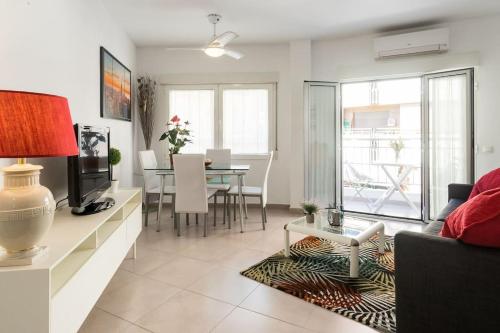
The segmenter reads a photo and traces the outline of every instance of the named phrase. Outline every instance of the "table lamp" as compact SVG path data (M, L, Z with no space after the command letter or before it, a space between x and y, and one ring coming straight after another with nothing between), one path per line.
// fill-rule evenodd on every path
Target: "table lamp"
M48 188L40 185L39 181L40 171L44 167L26 163L26 157L53 157L78 155L78 150L67 100L63 97L37 93L0 90L0 158L17 158L17 164L0 169L4 175L4 186L0 193L0 246L6 250L0 257L0 266L21 265L31 264L45 252L46 248L37 246L52 224L56 205L52 194Z

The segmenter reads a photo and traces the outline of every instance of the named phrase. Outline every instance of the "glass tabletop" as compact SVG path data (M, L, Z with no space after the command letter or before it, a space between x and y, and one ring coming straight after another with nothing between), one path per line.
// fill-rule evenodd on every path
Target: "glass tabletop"
M250 167L249 165L229 164L221 164L213 163L208 166L204 167L208 171L247 171L251 168ZM175 170L170 166L169 162L164 164L161 164L154 168L145 168L145 170L160 171L171 171Z
M327 211L320 211L320 213L315 216L315 223L307 223L305 216L289 223L302 229L313 229L324 232L332 233L344 236L351 237L355 237L359 235L376 223L377 221L369 219L351 216L344 216L343 223L341 226L330 226L327 219Z

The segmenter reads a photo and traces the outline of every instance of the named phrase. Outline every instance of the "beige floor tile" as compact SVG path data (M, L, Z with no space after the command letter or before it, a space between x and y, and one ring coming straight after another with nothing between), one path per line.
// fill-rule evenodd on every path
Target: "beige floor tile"
M268 257L268 254L262 251L250 249L240 249L226 256L219 260L219 264L224 265L222 266L233 268L239 271L246 269L252 266Z
M127 327L123 333L150 333L151 331L145 329L140 327L133 324L131 324L128 328ZM97 333L96 331L95 333Z
M313 309L304 325L305 327L316 332L326 333L333 332L365 333L375 333L377 331L369 327L347 318L322 308L315 305Z
M257 282L242 276L236 271L219 266L192 285L186 289L223 301L236 305L240 304L258 285Z
M183 291L170 298L170 299L158 308L142 316L136 323L141 326L157 333L166 332L192 333L203 332L208 332L235 308L227 303L220 302L204 296L192 293L187 291Z
M104 294L113 291L139 279L140 279L139 275L133 273L122 269L118 269L105 289L103 293Z
M315 306L300 299L268 286L260 284L241 304L240 307L266 315L299 326L304 327L312 313Z
M216 268L216 264L212 263L208 263L200 260L184 257L179 257L146 274L148 277L182 288L184 288L192 284L203 277L212 270Z
M283 230L277 230L271 231L271 230L262 235L254 242L248 246L248 248L265 252L270 255L278 252L284 248L284 235ZM294 238L295 235L291 235L291 239L290 240L292 244L297 238Z
M150 279L143 277L135 281L125 285L101 296L96 305L98 307L110 313L129 321L134 321L147 312L156 308L180 290L175 287Z
M168 253L156 250L149 249L145 247L139 247L137 250L137 257L134 259L125 259L122 263L120 267L121 269L132 272L136 274L143 275L150 271L155 269L175 258L175 253Z
M163 238L153 240L143 245L150 249L160 251L164 251L170 253L177 253L197 243L201 237L196 237L184 235L178 238L174 233L173 229L169 226L167 231L167 228L162 229L159 234L162 234Z
M149 332L124 320L106 312L98 308L94 308L89 315L78 332L81 333L146 333Z
M179 254L188 257L205 261L217 262L217 261L231 253L235 252L240 249L236 246L228 245L221 245L222 242L216 242L215 240L211 242L205 242L197 244L194 244L187 248L179 252Z
M181 238L176 236L168 210L164 210L160 233L156 232L154 213L150 215L150 227L144 228L138 240L138 259L125 261L112 279L98 303L107 313L96 306L82 328L80 332L107 332L144 333L149 327L161 332L207 332L218 323L217 332L255 333L278 332L304 332L306 328L316 332L374 332L370 328L282 292L263 285L254 286L256 282L238 275L239 271L246 269L278 251L283 249L283 225L302 215L282 208L269 208L268 213L269 220L265 231L261 230L260 211L250 206L245 233L240 233L239 221L233 222L233 228L222 225L222 210L219 210L217 226L213 228L211 218L208 237L202 237L203 229L201 224L196 226L192 216L190 226L186 226L183 217ZM386 225L387 234L391 234L398 230L419 230L422 226L388 221ZM291 233L291 243L302 239L305 235ZM228 314L235 307L229 303L237 304L242 299L241 307ZM143 320L152 326L145 327L141 324ZM135 327L130 321L140 319L141 323L135 322ZM188 287L194 291L179 291Z
M217 326L213 332L218 333L293 333L312 332L307 330L284 322L279 320L267 317L263 315L240 308L237 308Z

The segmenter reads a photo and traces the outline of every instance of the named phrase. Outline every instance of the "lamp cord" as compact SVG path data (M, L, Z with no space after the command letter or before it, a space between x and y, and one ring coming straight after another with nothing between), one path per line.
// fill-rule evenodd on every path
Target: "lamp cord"
M68 196L64 198L59 200L59 201L56 202L56 211L59 207L59 204L64 201L68 199Z

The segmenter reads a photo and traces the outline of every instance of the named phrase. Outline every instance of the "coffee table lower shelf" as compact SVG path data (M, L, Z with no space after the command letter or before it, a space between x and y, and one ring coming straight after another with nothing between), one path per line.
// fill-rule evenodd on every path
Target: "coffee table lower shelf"
M309 224L305 223L305 218L302 218L289 223L284 226L285 257L290 257L290 231L325 239L331 240L345 245L350 246L350 277L355 278L359 277L359 247L362 243L367 241L373 236L377 234L379 239L378 249L379 253L384 253L385 240L384 225L382 222L375 222L366 228L358 230L360 232L355 235L343 233L344 229L338 228L339 232L331 231L322 224L317 222ZM348 223L345 224L345 228L349 228Z

